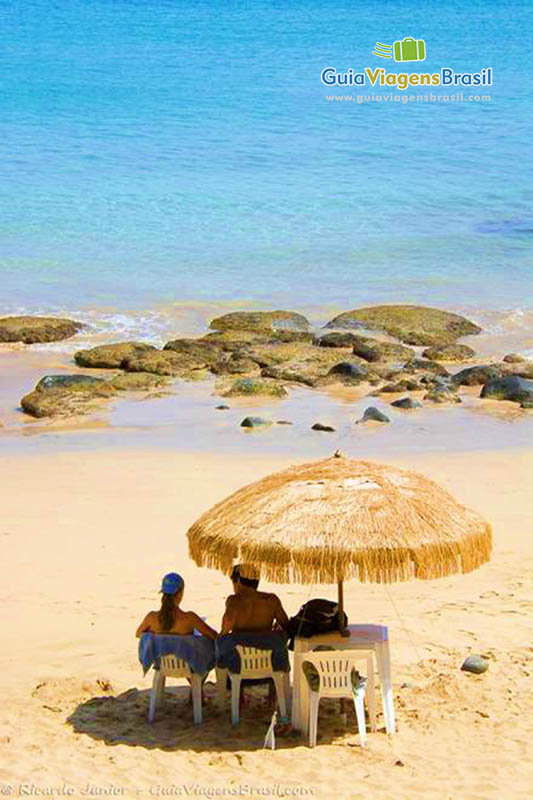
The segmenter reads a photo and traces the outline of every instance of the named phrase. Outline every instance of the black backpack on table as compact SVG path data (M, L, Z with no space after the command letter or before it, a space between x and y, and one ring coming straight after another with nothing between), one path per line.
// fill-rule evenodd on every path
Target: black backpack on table
M330 600L322 599L312 599L305 603L294 617L290 618L289 623L288 631L290 638L289 649L293 649L294 639L297 636L308 638L315 635L339 630L338 609L338 603ZM348 623L348 618L344 612L344 628Z

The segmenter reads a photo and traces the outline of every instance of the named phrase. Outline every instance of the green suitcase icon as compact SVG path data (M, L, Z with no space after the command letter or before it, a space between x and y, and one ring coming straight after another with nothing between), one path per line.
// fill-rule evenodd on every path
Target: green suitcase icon
M407 37L402 40L394 42L394 60L398 62L413 61L424 61L426 57L425 42L424 40L415 40L411 37Z

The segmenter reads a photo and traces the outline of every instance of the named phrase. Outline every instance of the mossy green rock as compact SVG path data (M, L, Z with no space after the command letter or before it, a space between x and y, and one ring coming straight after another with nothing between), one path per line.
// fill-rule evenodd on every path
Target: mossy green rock
M43 343L63 340L72 337L84 327L82 323L67 319L51 317L25 316L0 317L0 342L4 343L11 342L22 342L27 344L38 343Z
M93 383L78 383L52 388L46 388L36 389L22 398L21 407L26 413L38 418L49 417L62 417L88 413L96 408L99 401L107 399L116 393L116 389L106 381L97 381Z
M274 331L278 330L301 331L309 331L309 322L304 316L295 312L280 310L266 312L232 312L214 319L210 323L209 327L214 330L221 331L235 330L252 331Z
M129 372L144 372L167 376L171 376L187 378L194 377L193 373L205 370L208 366L205 359L182 353L155 350L140 353L125 359L122 363L123 368Z
M276 397L284 397L287 393L284 387L272 380L257 378L241 378L234 381L227 391L222 392L222 397L241 396L260 396L262 395Z
M434 375L442 377L448 377L448 372L443 365L435 361L415 357L405 364L404 372L409 374L416 373L424 373L427 375Z
M435 386L428 391L424 396L424 400L427 400L436 404L452 403L457 404L462 402L461 398L459 397L457 393L444 386Z
M249 355L262 369L263 376L286 381L302 383L313 387L319 381L327 376L332 367L343 359L340 350L333 348L322 348L309 344L299 342L288 344L281 343L277 344L251 346ZM346 348L345 355L351 361L358 361L357 357L353 356L350 350ZM358 363L365 364L360 358Z
M423 351L423 357L432 361L457 362L463 362L468 360L475 356L475 352L470 346L455 343L440 347L429 347Z
M109 381L110 385L119 391L132 391L136 392L143 391L150 391L154 389L163 387L168 384L168 378L156 374L148 373L130 373L126 372L116 376Z
M385 305L361 308L342 313L329 322L326 327L339 328L365 328L371 330L384 331L403 342L412 345L441 346L452 343L460 337L479 333L482 329L462 316L438 309L421 306L403 305Z
M513 353L508 353L510 354L506 354L503 358L503 361L507 363L521 363L527 360L526 359L525 357L519 354Z
M236 350L235 346L228 346L223 340L202 338L204 339L192 339L182 338L167 342L163 348L163 352L173 352L194 358L207 364L214 364L218 362L224 353L230 353Z
M78 388L81 386L92 386L101 384L102 380L91 376L80 374L62 374L58 375L49 375L42 378L35 387L35 391L40 391L58 388L66 388L71 387Z
M121 367L123 361L127 358L134 357L140 354L152 351L157 352L157 348L151 345L140 342L121 342L102 345L89 349L77 351L74 355L74 359L79 366L93 368L108 369L116 369Z
M251 359L241 355L237 352L228 357L222 358L210 367L211 371L217 375L244 375L252 377L260 374L260 368L256 362Z
M379 362L408 361L414 358L416 352L410 348L403 345L392 343L379 341L368 337L356 336L353 348L353 353L369 362Z

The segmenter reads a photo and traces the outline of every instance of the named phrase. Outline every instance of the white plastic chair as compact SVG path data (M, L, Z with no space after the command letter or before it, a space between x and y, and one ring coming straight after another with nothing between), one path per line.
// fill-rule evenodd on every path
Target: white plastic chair
M316 746L319 703L322 697L337 698L353 698L361 746L366 746L366 728L364 704L366 689L366 679L355 692L352 685L352 671L356 668L356 664L363 660L367 662L367 666L373 670L373 662L364 654L358 655L356 651L349 652L343 651L317 651L305 654L303 663L309 662L317 671L319 683L318 692L310 688L309 723L309 744L312 748ZM369 714L371 718L372 729L375 725L375 697L371 701L369 692ZM369 678L373 684L373 673Z
M200 724L202 721L202 676L196 673L192 672L189 666L184 660L180 659L173 655L168 655L160 657L160 670L154 670L154 675L151 693L148 720L150 724L154 722L156 708L163 704L164 698L165 681L167 677L178 678L185 678L190 681L193 706L193 715L195 724Z
M272 651L237 644L236 649L239 655L241 670L239 674L229 672L231 683L231 694L232 724L237 725L239 721L239 709L241 681L248 679L262 679L269 678L273 679L276 691L279 708L282 717L287 717L287 702L290 690L289 672L274 671L272 665Z

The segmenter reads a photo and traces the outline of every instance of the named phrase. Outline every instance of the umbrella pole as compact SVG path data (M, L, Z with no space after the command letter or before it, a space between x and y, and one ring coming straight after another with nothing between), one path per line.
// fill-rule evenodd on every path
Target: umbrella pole
M349 631L345 628L344 621L344 603L343 586L343 582L339 580L338 585L338 623L339 629L341 636L345 637L349 637Z

